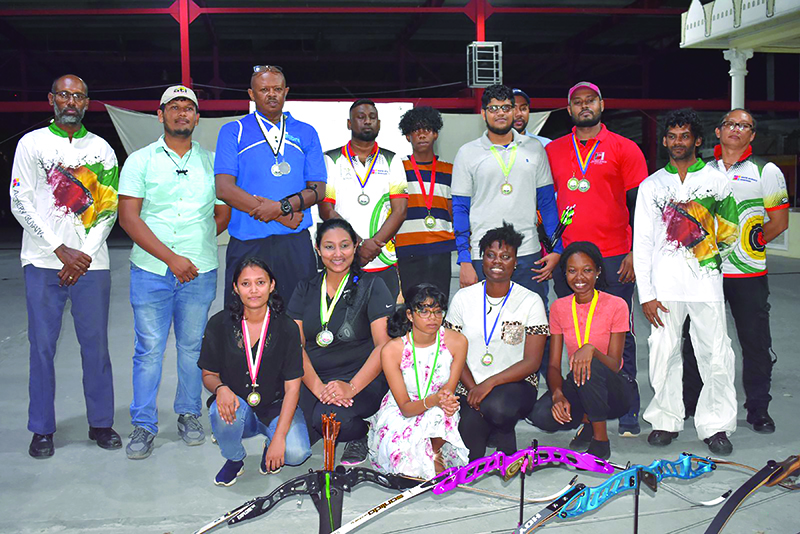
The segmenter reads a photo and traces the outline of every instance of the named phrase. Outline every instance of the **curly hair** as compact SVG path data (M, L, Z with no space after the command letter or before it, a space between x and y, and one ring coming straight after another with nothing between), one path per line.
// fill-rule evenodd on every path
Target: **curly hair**
M570 244L565 248L561 256L559 263L560 271L566 279L567 266L567 262L570 257L576 253L580 253L584 254L590 258L598 271L598 276L595 287L601 289L607 287L607 282L605 274L604 260L599 249L594 243L586 241L578 241Z
M509 101L513 105L515 101L513 90L505 85L499 84L494 84L486 88L482 96L482 108L486 108L493 98L499 101Z
M422 129L438 133L443 126L443 120L440 112L434 108L429 106L419 106L405 112L401 118L399 125L399 129L403 135L409 135L413 132Z
M524 238L523 234L515 230L513 225L504 221L502 226L488 231L479 241L479 250L482 257L484 253L493 243L505 244L513 248L515 253L521 245Z
M704 134L702 122L696 112L690 108L685 108L671 111L665 116L664 121L663 134L665 138L670 129L674 127L680 127L688 125L693 136L697 139L704 138Z
M448 301L447 296L435 285L428 283L422 283L412 287L408 291L408 300L403 304L397 305L394 312L389 318L387 324L387 330L390 337L394 338L401 337L411 330L412 324L406 313L409 310L414 311L426 308L434 309L438 308L445 312L447 311ZM431 304L423 307L423 303L429 299L433 300Z
M232 280L234 285L238 285L239 278L244 269L248 267L256 267L265 271L268 276L269 280L277 282L273 273L265 261L257 257L248 257L241 261L237 266L234 271ZM240 323L243 317L244 310L244 306L240 296L231 287L230 289L232 296L228 305L228 309L235 324ZM284 309L284 302L281 296L278 294L277 289L272 291L268 301L268 305L272 313L278 315L282 313Z

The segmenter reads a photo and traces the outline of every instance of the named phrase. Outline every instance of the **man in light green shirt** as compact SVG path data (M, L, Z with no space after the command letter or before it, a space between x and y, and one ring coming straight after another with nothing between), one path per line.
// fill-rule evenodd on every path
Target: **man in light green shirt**
M197 363L209 308L215 297L218 262L216 236L226 228L231 213L230 208L215 198L214 155L192 140L192 133L199 121L198 101L193 91L183 86L174 86L167 89L161 99L157 117L164 126L164 136L129 156L120 175L119 202L119 223L134 241L131 257L130 298L134 313L135 345L133 360L133 398L130 408L133 429L126 451L130 459L144 459L152 453L154 436L158 433L157 398L162 362L170 327L173 322L176 340L178 380L174 409L178 416L178 432L188 445L200 445L205 437L200 423L202 382Z

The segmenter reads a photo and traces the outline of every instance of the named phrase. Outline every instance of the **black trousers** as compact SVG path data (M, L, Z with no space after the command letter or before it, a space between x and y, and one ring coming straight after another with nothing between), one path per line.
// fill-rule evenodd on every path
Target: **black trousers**
M553 399L550 392L544 395L536 404L531 415L531 420L536 427L548 432L552 432L577 428L581 423L585 414L590 422L598 422L618 418L629 411L631 391L624 376L620 373L616 373L598 360L593 358L591 365L591 378L580 387L575 383L573 373L568 374L562 385L562 392L571 405L571 421L563 425L555 420L552 414Z
M449 301L451 280L451 256L449 252L440 254L409 256L411 257L398 258L397 266L399 271L403 295L407 300L407 290L421 283L430 283L436 286L446 295Z
M536 402L537 390L532 384L526 381L522 381L500 385L494 388L483 400L478 411L469 406L465 394L460 397L460 416L459 431L465 444L469 450L469 461L485 456L487 446L491 436L498 450L510 455L517 451L515 429L516 423L521 419L527 417Z
M323 404L305 385L301 386L299 405L302 409L306 420L310 441L312 445L322 438L322 415L333 412L341 425L338 437L338 442L346 442L361 439L367 435L368 425L364 420L377 412L381 402L389 388L384 376L381 374L353 398L353 405L349 407L341 407L333 405Z
M265 261L272 271L276 280L276 289L287 304L298 282L309 279L316 273L316 260L308 230L304 230L296 234L276 235L264 238L244 241L231 237L226 252L226 262L224 295L226 308L233 296L232 291L232 282L233 272L241 261L249 257L257 257Z
M770 392L772 369L777 360L771 348L771 338L769 318L770 304L768 303L769 291L767 275L755 277L743 278L724 278L723 285L725 299L730 305L742 351L742 378L746 397L745 408L749 411L767 409L772 398ZM687 413L694 413L697 402L703 383L698 370L689 332L689 319L684 323L683 358L683 398Z
M633 320L633 298L635 283L621 283L617 273L626 254L604 258L603 268L607 285L604 290L610 294L620 297L627 303L629 310L629 330L626 334L623 356L623 363L622 372L629 380L629 387L632 391L631 404L627 417L623 417L623 423L631 424L638 421L638 416L640 409L640 400L638 386L636 382L637 372L637 364L636 343ZM567 284L563 271L558 266L553 273L553 277L556 294L559 298L569 295L573 292Z
M398 271L397 264L381 271L377 271L370 273L382 279L386 285L394 301L396 301L400 291L400 282L398 276Z

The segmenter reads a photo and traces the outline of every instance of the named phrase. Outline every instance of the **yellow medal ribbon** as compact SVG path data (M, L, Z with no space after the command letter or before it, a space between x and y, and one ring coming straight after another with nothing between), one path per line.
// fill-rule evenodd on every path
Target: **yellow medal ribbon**
M379 152L377 143L375 143L373 150L370 155L372 160L370 165L363 180L356 170L353 160L356 157L350 149L350 143L349 143L343 147L343 151L348 159L362 189L363 190L366 186L376 164L378 158Z
M507 182L512 168L515 162L516 157L517 153L518 145L514 144L510 150L509 164L507 166L505 163L497 148L495 146L491 146L490 149L500 166Z
M326 329L328 323L333 313L335 307L350 276L349 271L343 279L342 279L332 300L329 307L327 303L327 287L326 282L327 274L323 276L321 288L320 305L320 318L323 329Z
M573 133L572 140L574 149L582 175L585 179L589 164L595 153L599 144L596 138L588 141L586 146L587 150L587 155L584 157L574 134Z
M598 291L594 289L594 292L586 322L586 328L583 340L583 342L581 341L580 330L577 313L577 309L575 296L573 294L572 305L572 313L574 324L574 328L579 348L588 343L592 321L598 299Z

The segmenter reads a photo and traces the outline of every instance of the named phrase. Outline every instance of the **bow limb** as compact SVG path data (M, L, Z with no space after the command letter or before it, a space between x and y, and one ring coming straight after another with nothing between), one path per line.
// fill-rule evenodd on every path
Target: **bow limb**
M515 530L515 534L529 534L559 514L560 510L567 506L572 499L581 495L586 489L585 485L579 483L570 489L565 493L552 502L546 507L523 523Z
M239 512L235 514L227 521L229 525L233 525L243 521L255 518L267 512L275 506L281 501L292 496L301 495L310 495L319 493L322 488L322 484L321 477L324 471L309 471L307 474L301 475L285 482L266 496L258 497L249 502L247 508L240 507Z

